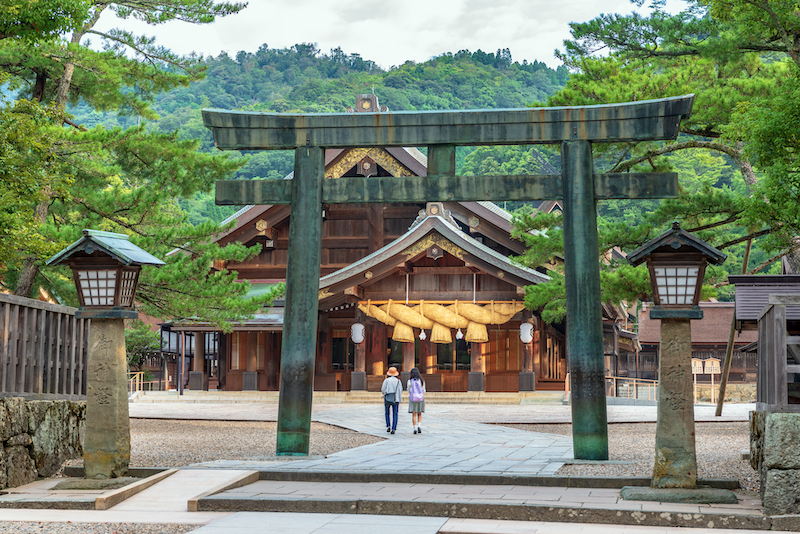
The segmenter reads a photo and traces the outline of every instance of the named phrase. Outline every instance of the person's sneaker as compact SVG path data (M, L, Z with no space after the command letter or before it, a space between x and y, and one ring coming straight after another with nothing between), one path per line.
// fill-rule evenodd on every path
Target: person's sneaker
M416 434L418 433L417 429L415 428L413 433Z
M391 428L389 427L387 427L387 433L390 432L391 432Z
M395 430L391 430L391 434L395 434Z
M417 433L421 434L422 432L421 427L417 429Z

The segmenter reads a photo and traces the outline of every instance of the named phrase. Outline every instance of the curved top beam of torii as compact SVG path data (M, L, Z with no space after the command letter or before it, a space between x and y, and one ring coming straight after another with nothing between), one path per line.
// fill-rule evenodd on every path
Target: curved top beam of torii
M479 110L435 111L413 111L381 113L286 114L202 109L204 125L212 130L216 146L224 150L291 149L307 146L331 148L344 147L364 147L423 146L440 144L475 145L547 144L570 140L581 140L593 142L615 142L676 139L681 120L690 117L694 94L674 97L625 103L567 107Z

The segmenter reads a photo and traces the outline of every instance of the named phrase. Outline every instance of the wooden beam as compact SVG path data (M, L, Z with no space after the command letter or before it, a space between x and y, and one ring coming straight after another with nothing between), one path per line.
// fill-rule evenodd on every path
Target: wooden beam
M224 150L289 149L312 146L330 148L361 147L400 147L448 144L457 145L557 144L563 140L583 140L593 142L614 142L676 139L681 118L690 117L694 94L670 98L626 103L570 107L449 111L422 111L379 113L290 114L234 111L211 109L202 110L204 125L212 130L216 147Z
M485 200L510 201L562 199L562 184L560 175L451 176L445 175L434 175L425 177L347 177L323 180L323 204L471 201ZM678 181L676 173L627 173L623 174L594 174L595 199L652 199L677 197ZM276 204L291 204L291 180L249 180L216 181L216 205Z
M359 286L360 285L356 285L344 289L343 293L346 295L351 296L357 297L359 299L363 298L364 291L363 287Z

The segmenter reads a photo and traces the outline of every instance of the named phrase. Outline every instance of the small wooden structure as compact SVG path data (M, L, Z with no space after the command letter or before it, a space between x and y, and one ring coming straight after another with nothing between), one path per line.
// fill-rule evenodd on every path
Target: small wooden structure
M76 400L86 398L86 372L89 320L75 318L77 309L12 295L0 294L0 397L9 396L44 399L54 398Z
M787 328L787 305L800 305L800 295L770 295L768 302L758 318L758 374L756 410L761 411L776 412L800 412L800 331Z

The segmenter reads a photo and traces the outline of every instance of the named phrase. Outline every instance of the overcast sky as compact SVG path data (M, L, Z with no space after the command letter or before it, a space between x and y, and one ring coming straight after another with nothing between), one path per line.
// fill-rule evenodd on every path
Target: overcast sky
M346 54L357 53L386 69L409 60L423 62L435 56L464 49L494 52L500 48L510 48L514 60L542 61L552 68L560 64L554 57L554 50L562 47L563 40L569 38L569 22L585 22L602 13L630 13L635 7L627 0L316 0L251 0L248 7L236 15L222 18L211 25L195 25L177 22L155 27L104 15L96 28L101 31L113 27L121 27L138 33L156 36L158 43L182 54L194 52L216 56L224 50L232 57L240 50L255 52L264 42L271 48L285 48L297 43L316 43L324 53L340 46Z

